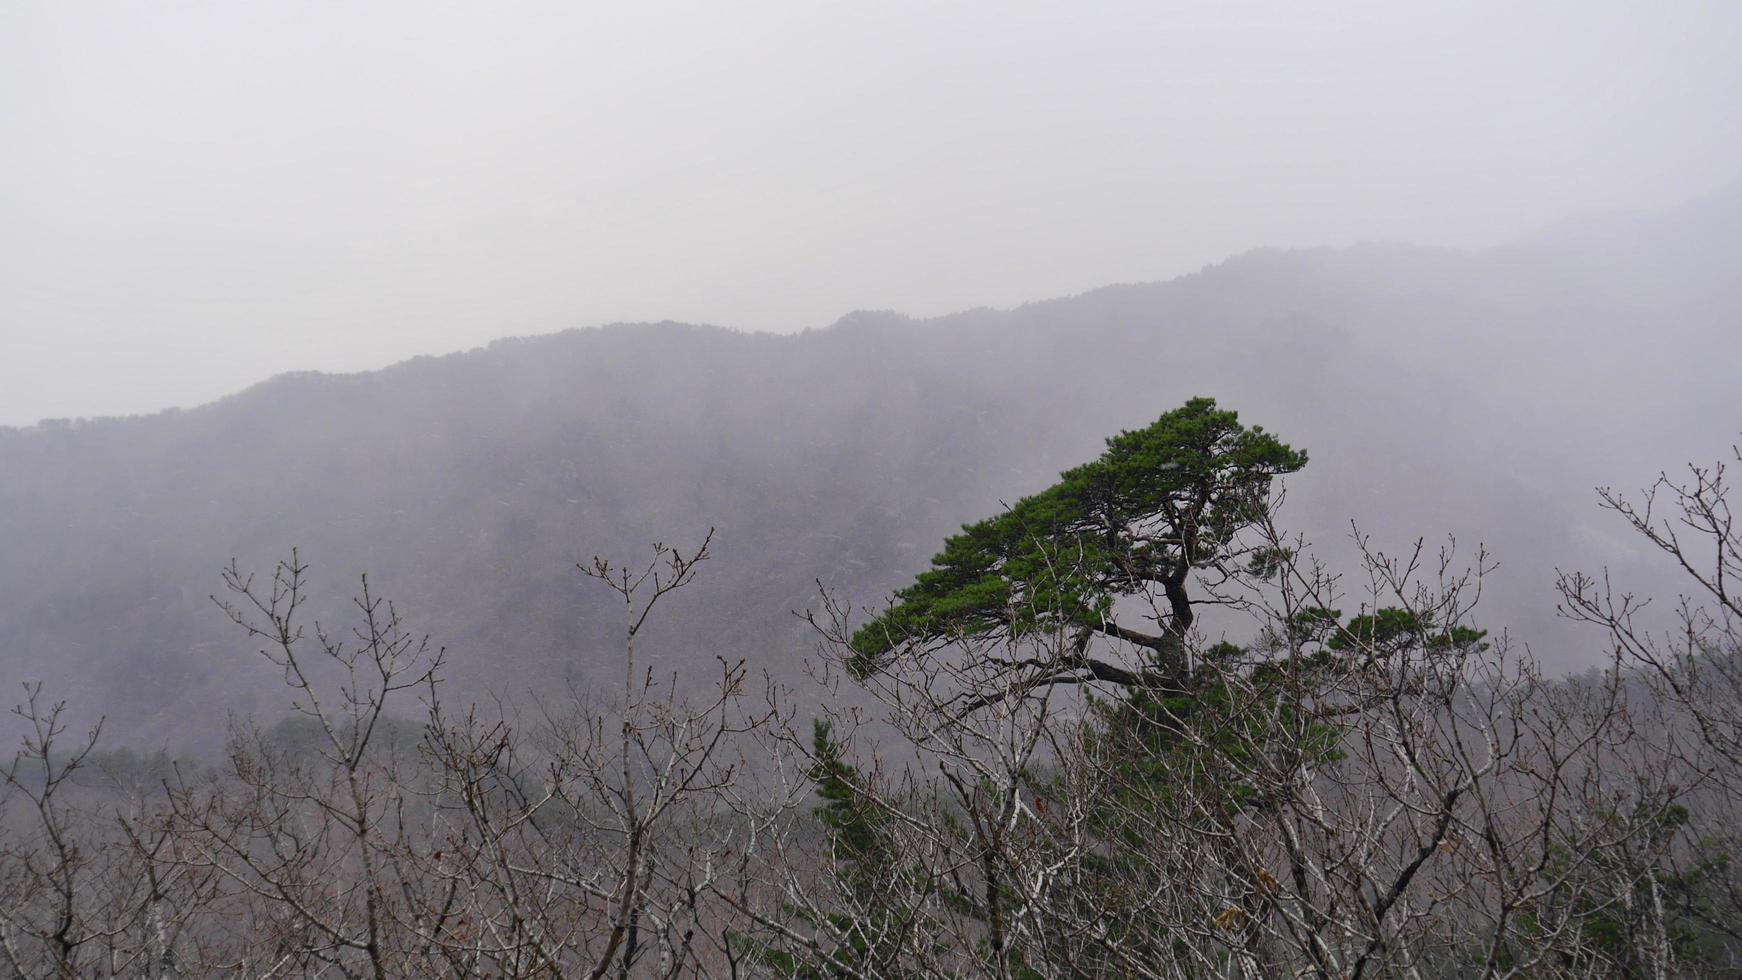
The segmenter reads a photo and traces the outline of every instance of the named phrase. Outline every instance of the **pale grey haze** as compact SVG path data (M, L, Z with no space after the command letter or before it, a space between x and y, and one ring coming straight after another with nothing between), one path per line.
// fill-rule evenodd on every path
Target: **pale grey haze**
M354 370L580 324L669 319L779 332L827 324L857 307L926 315L1070 294L1111 282L1165 279L1248 248L1396 240L1462 247L1490 246L1587 209L1663 207L1721 186L1742 170L1742 5L1734 2L1376 3L1363 2L1105 3L418 3L6 3L0 22L0 425L197 404L288 369Z

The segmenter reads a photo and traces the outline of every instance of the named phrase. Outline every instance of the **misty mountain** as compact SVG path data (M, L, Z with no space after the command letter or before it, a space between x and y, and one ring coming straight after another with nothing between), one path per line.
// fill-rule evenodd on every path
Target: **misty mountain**
M321 620L339 624L358 572L449 651L449 677L461 695L551 696L615 676L622 610L573 567L595 555L638 559L652 540L689 547L715 526L715 556L696 586L673 600L646 643L661 668L702 677L717 653L795 681L810 640L793 611L814 606L817 580L872 603L924 566L945 535L1097 454L1105 435L1144 424L1193 395L1209 395L1310 453L1312 463L1289 483L1285 519L1346 563L1351 519L1388 549L1453 533L1469 551L1483 541L1502 563L1485 590L1483 621L1512 629L1554 668L1577 668L1602 656L1601 642L1554 619L1553 569L1609 566L1645 587L1662 581L1659 568L1595 502L1594 485L1641 486L1663 469L1717 458L1742 428L1733 382L1742 354L1742 185L1667 213L1592 215L1498 248L1472 252L1389 245L1250 253L1170 282L1110 287L1075 297L925 320L858 312L827 328L784 337L668 323L575 330L354 375L287 374L196 410L0 430L0 680L39 678L83 713L107 712L114 730L147 741L218 728L228 712L276 718L289 702L275 675L209 600L230 557L265 574L295 546L312 566Z

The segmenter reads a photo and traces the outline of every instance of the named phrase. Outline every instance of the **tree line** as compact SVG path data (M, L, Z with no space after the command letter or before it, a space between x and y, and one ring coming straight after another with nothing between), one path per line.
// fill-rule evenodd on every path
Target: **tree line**
M445 653L362 580L346 624L309 619L310 570L297 553L259 575L231 563L214 600L294 706L296 721L264 728L237 718L220 765L107 752L99 730L69 731L62 704L32 685L16 710L30 733L5 770L0 836L0 969L18 977L1316 977L1668 977L1732 975L1742 964L1742 882L1732 859L1742 824L1742 533L1732 520L1724 465L1696 467L1634 495L1602 490L1598 503L1684 570L1689 594L1667 612L1599 576L1569 571L1558 581L1561 614L1590 624L1607 662L1575 678L1546 678L1527 651L1477 618L1491 556L1421 543L1389 553L1355 531L1360 567L1330 570L1282 523L1283 479L1308 465L1305 452L1201 397L1107 443L1105 454L950 539L913 583L871 610L826 589L806 618L818 641L809 685L757 675L742 658L655 671L644 631L708 567L712 537L627 564L597 558L578 570L620 609L620 673L589 688L459 706L443 700Z

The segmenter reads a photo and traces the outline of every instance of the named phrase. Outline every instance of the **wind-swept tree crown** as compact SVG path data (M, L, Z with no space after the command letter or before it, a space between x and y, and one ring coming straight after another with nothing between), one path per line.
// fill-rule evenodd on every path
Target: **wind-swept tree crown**
M879 669L904 645L1028 631L1042 624L1076 626L1107 633L1163 653L1191 623L1185 587L1190 570L1222 564L1235 534L1258 519L1266 506L1272 478L1303 468L1308 458L1258 427L1242 427L1235 411L1219 409L1213 399L1199 397L1163 415L1148 427L1113 436L1099 459L1064 472L1056 484L949 538L928 571L897 593L892 607L854 633L852 669L863 676ZM1111 606L1119 596L1150 592L1160 588L1175 612L1159 637L1122 629L1110 621Z

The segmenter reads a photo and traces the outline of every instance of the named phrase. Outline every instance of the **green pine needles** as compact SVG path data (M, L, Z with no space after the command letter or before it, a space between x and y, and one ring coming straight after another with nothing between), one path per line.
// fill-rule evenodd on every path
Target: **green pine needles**
M1082 638L1076 656L1064 658L1048 683L1102 680L1136 687L1177 678L1185 665L1184 642L1193 618L1187 579L1193 570L1225 564L1236 555L1236 534L1264 516L1273 479L1303 468L1308 457L1258 427L1247 427L1211 398L1194 398L1144 428L1113 436L1099 459L1064 472L1057 484L949 538L929 569L899 593L893 606L854 634L849 668L861 678L883 669L908 646L955 642L964 638L1017 637L1042 629L1078 630ZM1120 626L1112 616L1118 598L1159 593L1169 613L1156 633ZM1150 670L1138 673L1086 657L1087 641L1100 633L1150 650Z

